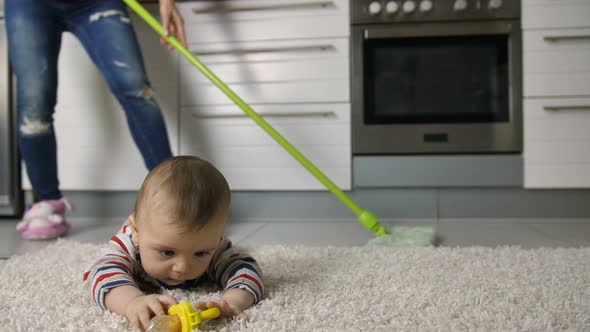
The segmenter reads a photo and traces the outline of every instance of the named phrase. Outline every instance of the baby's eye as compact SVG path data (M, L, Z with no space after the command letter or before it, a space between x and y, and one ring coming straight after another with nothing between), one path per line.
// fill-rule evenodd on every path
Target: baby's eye
M163 256L170 257L174 256L175 252L172 250L162 250L161 253Z
M194 254L195 256L200 258L205 257L210 253L204 251L200 251L198 252L197 252Z

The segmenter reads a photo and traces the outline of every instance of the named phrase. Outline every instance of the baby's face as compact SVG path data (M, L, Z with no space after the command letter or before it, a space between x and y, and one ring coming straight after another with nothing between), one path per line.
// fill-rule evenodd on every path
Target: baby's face
M135 239L138 243L142 266L147 274L160 281L172 286L177 285L185 281L194 279L204 274L208 268L209 264L219 245L228 211L223 211L216 216L204 227L197 231L181 231L178 227L174 226L166 216L153 212L146 214L146 220L136 220L137 230L134 234Z

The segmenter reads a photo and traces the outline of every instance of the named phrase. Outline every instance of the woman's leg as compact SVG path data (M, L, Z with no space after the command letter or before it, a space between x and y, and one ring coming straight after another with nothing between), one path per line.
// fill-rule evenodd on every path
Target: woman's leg
M62 197L59 187L57 164L56 141L53 124L53 115L55 110L57 90L57 62L63 28L58 17L57 9L47 1L25 0L5 0L6 25L10 56L12 67L17 79L17 104L19 124L18 135L21 156L25 162L28 175L38 200L58 199Z
M17 223L17 229L25 239L43 239L59 237L66 233L71 228L65 217L65 211L72 209L68 200L63 198L59 188L57 165L56 140L53 123L57 94L57 62L64 26L61 19L61 9L57 4L46 1L28 0L5 0L6 23L10 58L17 81L17 104L19 124L18 132L20 152L25 164L36 198L39 202L26 211L21 222Z
M123 107L132 136L142 155L147 168L151 169L172 155L164 119L153 93L146 75L140 49L124 3L119 0L105 0L103 1L92 1L79 5L74 15L68 17L68 27L79 39L105 78L111 90Z

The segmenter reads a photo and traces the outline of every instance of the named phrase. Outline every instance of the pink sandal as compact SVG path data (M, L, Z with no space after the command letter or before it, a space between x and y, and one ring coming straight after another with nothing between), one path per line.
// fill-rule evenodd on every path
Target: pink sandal
M73 207L70 201L66 198L62 198L57 200L47 200L36 203L24 213L22 220L17 225L17 231L19 231L24 239L34 240L53 239L66 234L72 226L67 221L65 217L66 211L72 211Z

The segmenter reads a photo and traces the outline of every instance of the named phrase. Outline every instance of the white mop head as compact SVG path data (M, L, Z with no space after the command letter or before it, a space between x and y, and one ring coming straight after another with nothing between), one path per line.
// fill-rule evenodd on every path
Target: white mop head
M406 247L407 246L431 246L434 244L435 236L435 229L431 226L394 226L388 230L389 234L384 236L380 236L373 239L368 242L368 246Z

